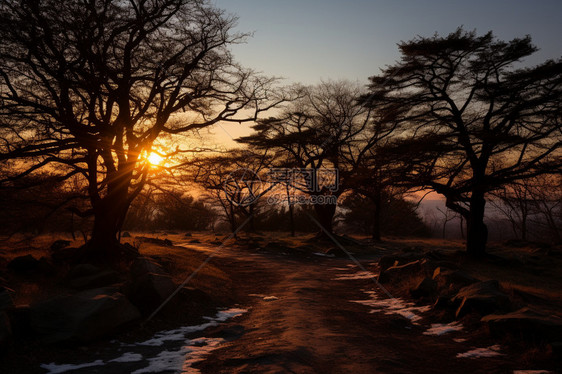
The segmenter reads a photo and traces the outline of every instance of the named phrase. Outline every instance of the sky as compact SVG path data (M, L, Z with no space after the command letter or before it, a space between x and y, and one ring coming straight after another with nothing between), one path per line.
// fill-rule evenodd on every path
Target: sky
M367 78L378 73L382 67L399 59L398 42L411 40L416 36L446 35L462 25L465 30L476 30L479 35L491 30L499 39L508 40L529 34L540 49L535 56L526 61L530 66L552 58L556 59L562 57L562 0L511 1L503 0L472 1L444 0L279 0L210 0L218 7L239 16L237 31L255 33L244 45L236 45L232 49L239 63L268 75L286 78L287 83L315 84L323 80L347 79L367 84Z

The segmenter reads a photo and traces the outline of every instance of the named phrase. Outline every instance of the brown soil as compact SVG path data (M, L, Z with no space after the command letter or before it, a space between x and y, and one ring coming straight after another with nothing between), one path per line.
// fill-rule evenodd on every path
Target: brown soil
M203 289L213 297L214 303L198 310L185 311L179 302L174 302L147 325L117 337L120 341L133 342L148 338L156 331L199 322L201 314L209 315L209 308L219 305L236 305L248 309L247 313L203 333L205 337L223 337L228 341L195 366L204 373L511 373L516 369L554 369L555 363L539 348L521 350L502 345L501 356L486 358L456 358L457 354L476 348L488 347L499 343L490 338L484 329L469 329L440 336L430 336L422 334L436 318L428 312L416 326L399 316L370 312L370 307L350 301L368 299L364 291L375 290L382 294L370 279L336 280L339 275L357 272L351 260L321 257L312 253L325 249L324 244L307 242L306 238L296 241L286 240L285 244L301 249L252 250L232 242L218 252L212 236L197 235L203 244L186 244L191 238L169 235L173 242L183 244L175 247L141 246L141 253L157 258L169 268L179 283L210 254L216 255L191 285ZM86 347L43 347L34 343L9 347L0 364L0 372L19 373L43 373L38 364L48 362L87 362L107 358L112 346L109 341L101 341ZM391 253L397 245L390 240L381 247L353 250L362 264L373 270L372 264L383 254ZM118 373L107 366L76 371L82 373ZM467 339L458 343L452 339Z

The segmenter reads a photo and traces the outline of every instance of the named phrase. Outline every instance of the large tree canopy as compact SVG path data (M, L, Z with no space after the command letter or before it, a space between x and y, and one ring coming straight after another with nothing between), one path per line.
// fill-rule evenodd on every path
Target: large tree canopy
M141 190L150 170L146 157L156 139L165 134L176 134L205 127L220 121L249 121L278 102L269 91L270 79L261 78L237 65L228 49L229 45L243 41L246 35L229 32L237 20L203 0L73 0L69 1L47 0L0 0L0 160L5 170L8 166L12 169L0 184L44 168L64 179L73 175L81 175L87 183L95 219L93 241L103 246L114 242L130 203ZM171 143L167 153L180 152L181 148Z
M446 197L448 207L461 214L468 220L467 250L474 254L484 254L487 232L483 219L486 194L508 183L542 174L559 172L562 165L561 149L562 145L561 107L562 99L562 61L547 61L537 66L517 69L516 65L525 57L537 51L528 37L507 42L496 40L491 33L481 36L460 29L445 37L419 38L399 44L403 60L384 70L381 75L372 77L371 93L365 100L388 106L393 111L400 107L400 120L409 127L411 136L399 145L403 151L412 152L412 159L418 162L405 177L423 187L431 188ZM418 157L421 153L428 157Z

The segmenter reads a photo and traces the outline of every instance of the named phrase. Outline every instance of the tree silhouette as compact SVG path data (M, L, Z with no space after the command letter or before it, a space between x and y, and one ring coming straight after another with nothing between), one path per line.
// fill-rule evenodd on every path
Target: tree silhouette
M400 44L402 60L371 79L371 101L386 103L392 111L401 108L401 121L409 126L410 138L402 144L404 153L419 161L405 177L421 186L430 188L446 197L447 207L463 216L467 223L467 251L475 256L484 254L488 231L483 220L487 194L509 183L542 174L560 171L562 160L560 152L562 143L561 111L562 95L562 61L548 61L534 67L515 69L515 63L536 51L529 37L507 42L496 40L491 33L481 36L459 29L446 37L417 38ZM417 150L432 157L415 157Z
M339 170L341 176L349 176L351 172L345 162L352 158L350 154L355 143L361 142L360 138L365 130L370 124L370 109L357 102L362 92L360 88L349 82L324 82L318 85L309 87L298 87L294 96L298 97L290 103L275 117L262 120L254 127L255 133L236 140L257 149L271 149L275 155L275 166L299 169L307 169L321 176L323 168ZM337 204L331 202L313 204L319 222L328 232L332 232L332 226ZM307 185L303 183L303 192L312 195L322 195L339 197L346 189L345 180L340 178L337 190L322 187L313 183Z
M0 149L0 160L5 164L10 160L12 173L0 183L9 183L15 179L43 169L63 180L74 175L81 176L87 185L92 210L83 214L93 214L95 218L89 248L95 251L110 251L117 246L117 236L131 202L141 191L150 173L151 166L146 160L156 139L206 127L221 121L249 121L278 102L268 90L271 80L259 77L237 65L228 50L229 45L243 41L246 35L231 32L236 19L215 8L207 1L190 0L128 1L106 0L37 1L1 0L0 8L0 135L3 142ZM166 155L182 151L171 137Z

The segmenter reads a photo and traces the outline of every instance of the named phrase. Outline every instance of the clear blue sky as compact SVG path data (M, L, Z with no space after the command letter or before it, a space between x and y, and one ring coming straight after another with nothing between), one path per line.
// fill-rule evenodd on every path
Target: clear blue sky
M367 77L378 73L380 68L397 60L399 56L396 44L402 40L407 41L418 35L431 36L436 32L445 36L461 25L467 30L476 29L479 35L491 30L501 39L507 40L529 34L540 50L528 63L532 64L541 62L549 58L560 58L562 54L562 0L511 1L505 0L470 1L446 0L322 0L211 0L219 7L237 15L239 19L238 31L256 32L248 43L233 48L237 60L243 64L269 75L286 77L289 82L316 83L323 79L348 79L367 83Z

